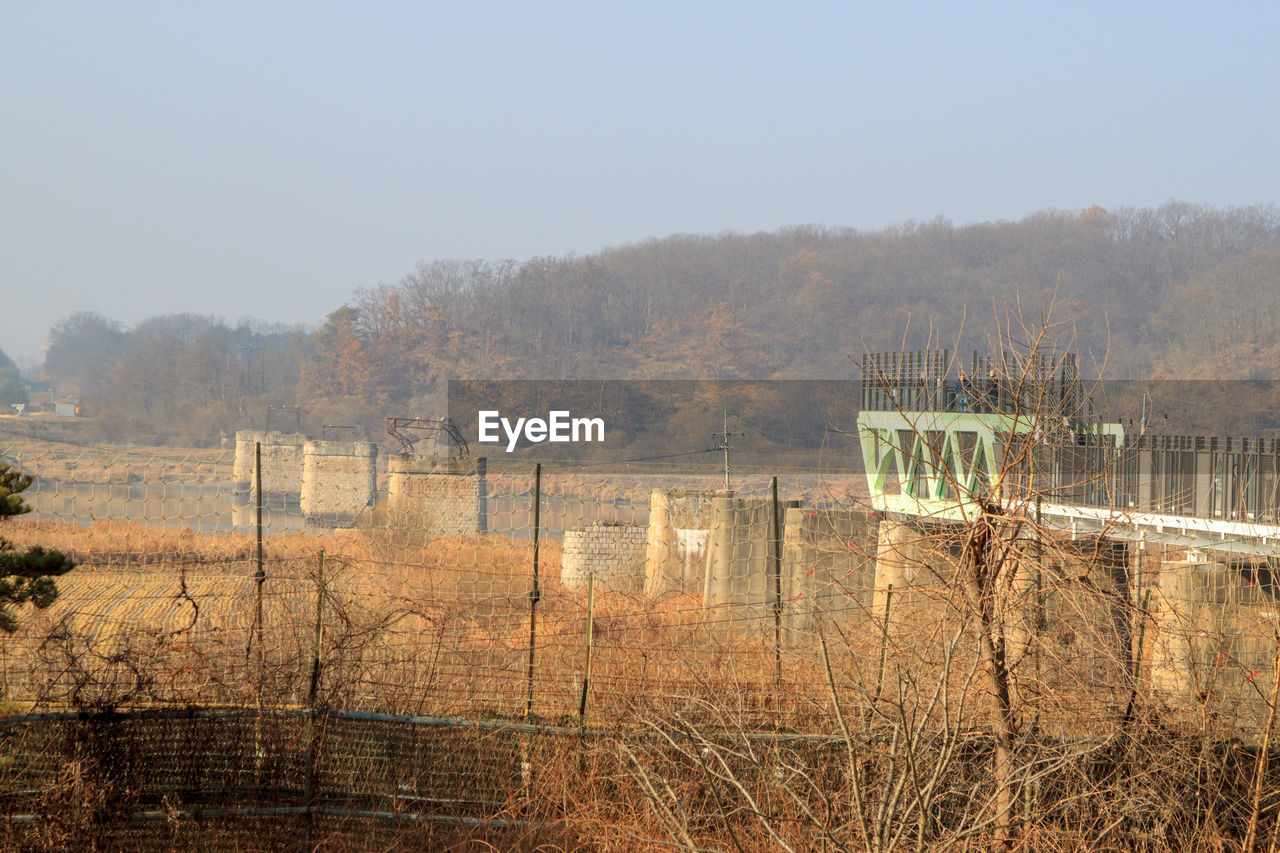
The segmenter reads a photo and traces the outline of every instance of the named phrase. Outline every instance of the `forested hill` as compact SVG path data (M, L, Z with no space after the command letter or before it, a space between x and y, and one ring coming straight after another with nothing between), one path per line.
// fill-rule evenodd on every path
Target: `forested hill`
M52 330L46 377L61 393L76 393L108 423L127 430L173 422L195 437L261 420L267 403L301 405L315 422L379 424L386 414L433 414L442 411L446 379L461 378L841 378L856 375L855 359L865 350L925 345L931 331L940 346L984 348L994 313L1010 310L1016 301L1035 319L1056 292L1053 318L1075 327L1079 346L1117 378L1235 376L1274 379L1280 371L1280 212L1274 206L1222 209L1173 202L1159 208L1037 213L1020 221L958 226L939 220L869 232L806 226L750 235L670 236L578 257L539 258L523 262L426 262L399 282L359 290L316 331L264 326L231 328L209 317L155 318L129 331L97 315L75 315Z

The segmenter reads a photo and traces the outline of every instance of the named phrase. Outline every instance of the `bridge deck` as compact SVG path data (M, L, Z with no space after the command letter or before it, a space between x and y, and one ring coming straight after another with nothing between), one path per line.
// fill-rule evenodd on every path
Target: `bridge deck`
M857 420L872 503L879 510L955 521L974 511L973 497L984 494L1007 506L1039 499L1043 523L1056 528L1090 534L1263 556L1280 556L1280 440L1182 435L1127 435L1121 425L1094 416L1077 377L1074 359L1044 357L1017 364L974 357L972 368L979 378L951 378L947 352L869 355L864 365L862 410Z

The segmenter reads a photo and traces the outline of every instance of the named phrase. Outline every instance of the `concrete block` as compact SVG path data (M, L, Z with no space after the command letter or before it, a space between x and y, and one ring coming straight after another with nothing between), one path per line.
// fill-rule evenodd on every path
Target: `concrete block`
M388 523L391 527L430 536L472 535L487 531L487 508L486 459L482 457L454 457L414 454L396 454L388 458L387 489Z
M655 489L651 492L645 566L645 594L655 599L674 594L702 594L709 551L712 499L725 493L717 491L676 489Z
M590 573L596 575L597 583L627 594L639 593L643 590L647 532L645 527L636 525L600 522L594 522L586 527L565 531L562 552L561 582L566 588L586 590Z
M376 494L377 446L369 442L307 441L304 447L301 505L302 512L309 523L332 526L351 524L366 508L372 505Z

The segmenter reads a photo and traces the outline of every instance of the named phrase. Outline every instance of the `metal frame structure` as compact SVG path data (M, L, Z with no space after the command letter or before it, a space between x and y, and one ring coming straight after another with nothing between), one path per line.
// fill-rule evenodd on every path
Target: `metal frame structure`
M996 372L989 391L975 401L946 374L947 352L872 354L864 361L863 408L858 417L859 436L872 506L878 511L939 520L960 521L977 517L980 497L1006 507L1035 500L1043 524L1071 532L1262 556L1280 556L1280 441L1196 436L1126 436L1122 425L1095 419L1072 357L1046 358L1033 363L973 358L973 369ZM1016 442L1019 461L1032 460L1029 468L1005 459Z
M426 439L438 437L442 431L449 436L453 447L458 451L459 455L470 456L469 446L461 432L451 418L431 419L412 417L387 416L387 432L401 443L405 453L412 453L416 442Z

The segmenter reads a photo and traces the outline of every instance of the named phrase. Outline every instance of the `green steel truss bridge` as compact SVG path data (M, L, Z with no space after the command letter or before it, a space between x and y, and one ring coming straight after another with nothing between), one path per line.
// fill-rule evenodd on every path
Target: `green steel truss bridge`
M1104 421L1093 409L1086 383L1080 379L1074 356L1039 352L1032 357L974 357L961 373L946 350L868 354L864 359L858 430L871 501L875 510L941 521L958 521L976 516L981 503L1038 515L1044 525L1075 533L1266 557L1280 556L1280 441L1273 439L1127 434L1120 423Z

